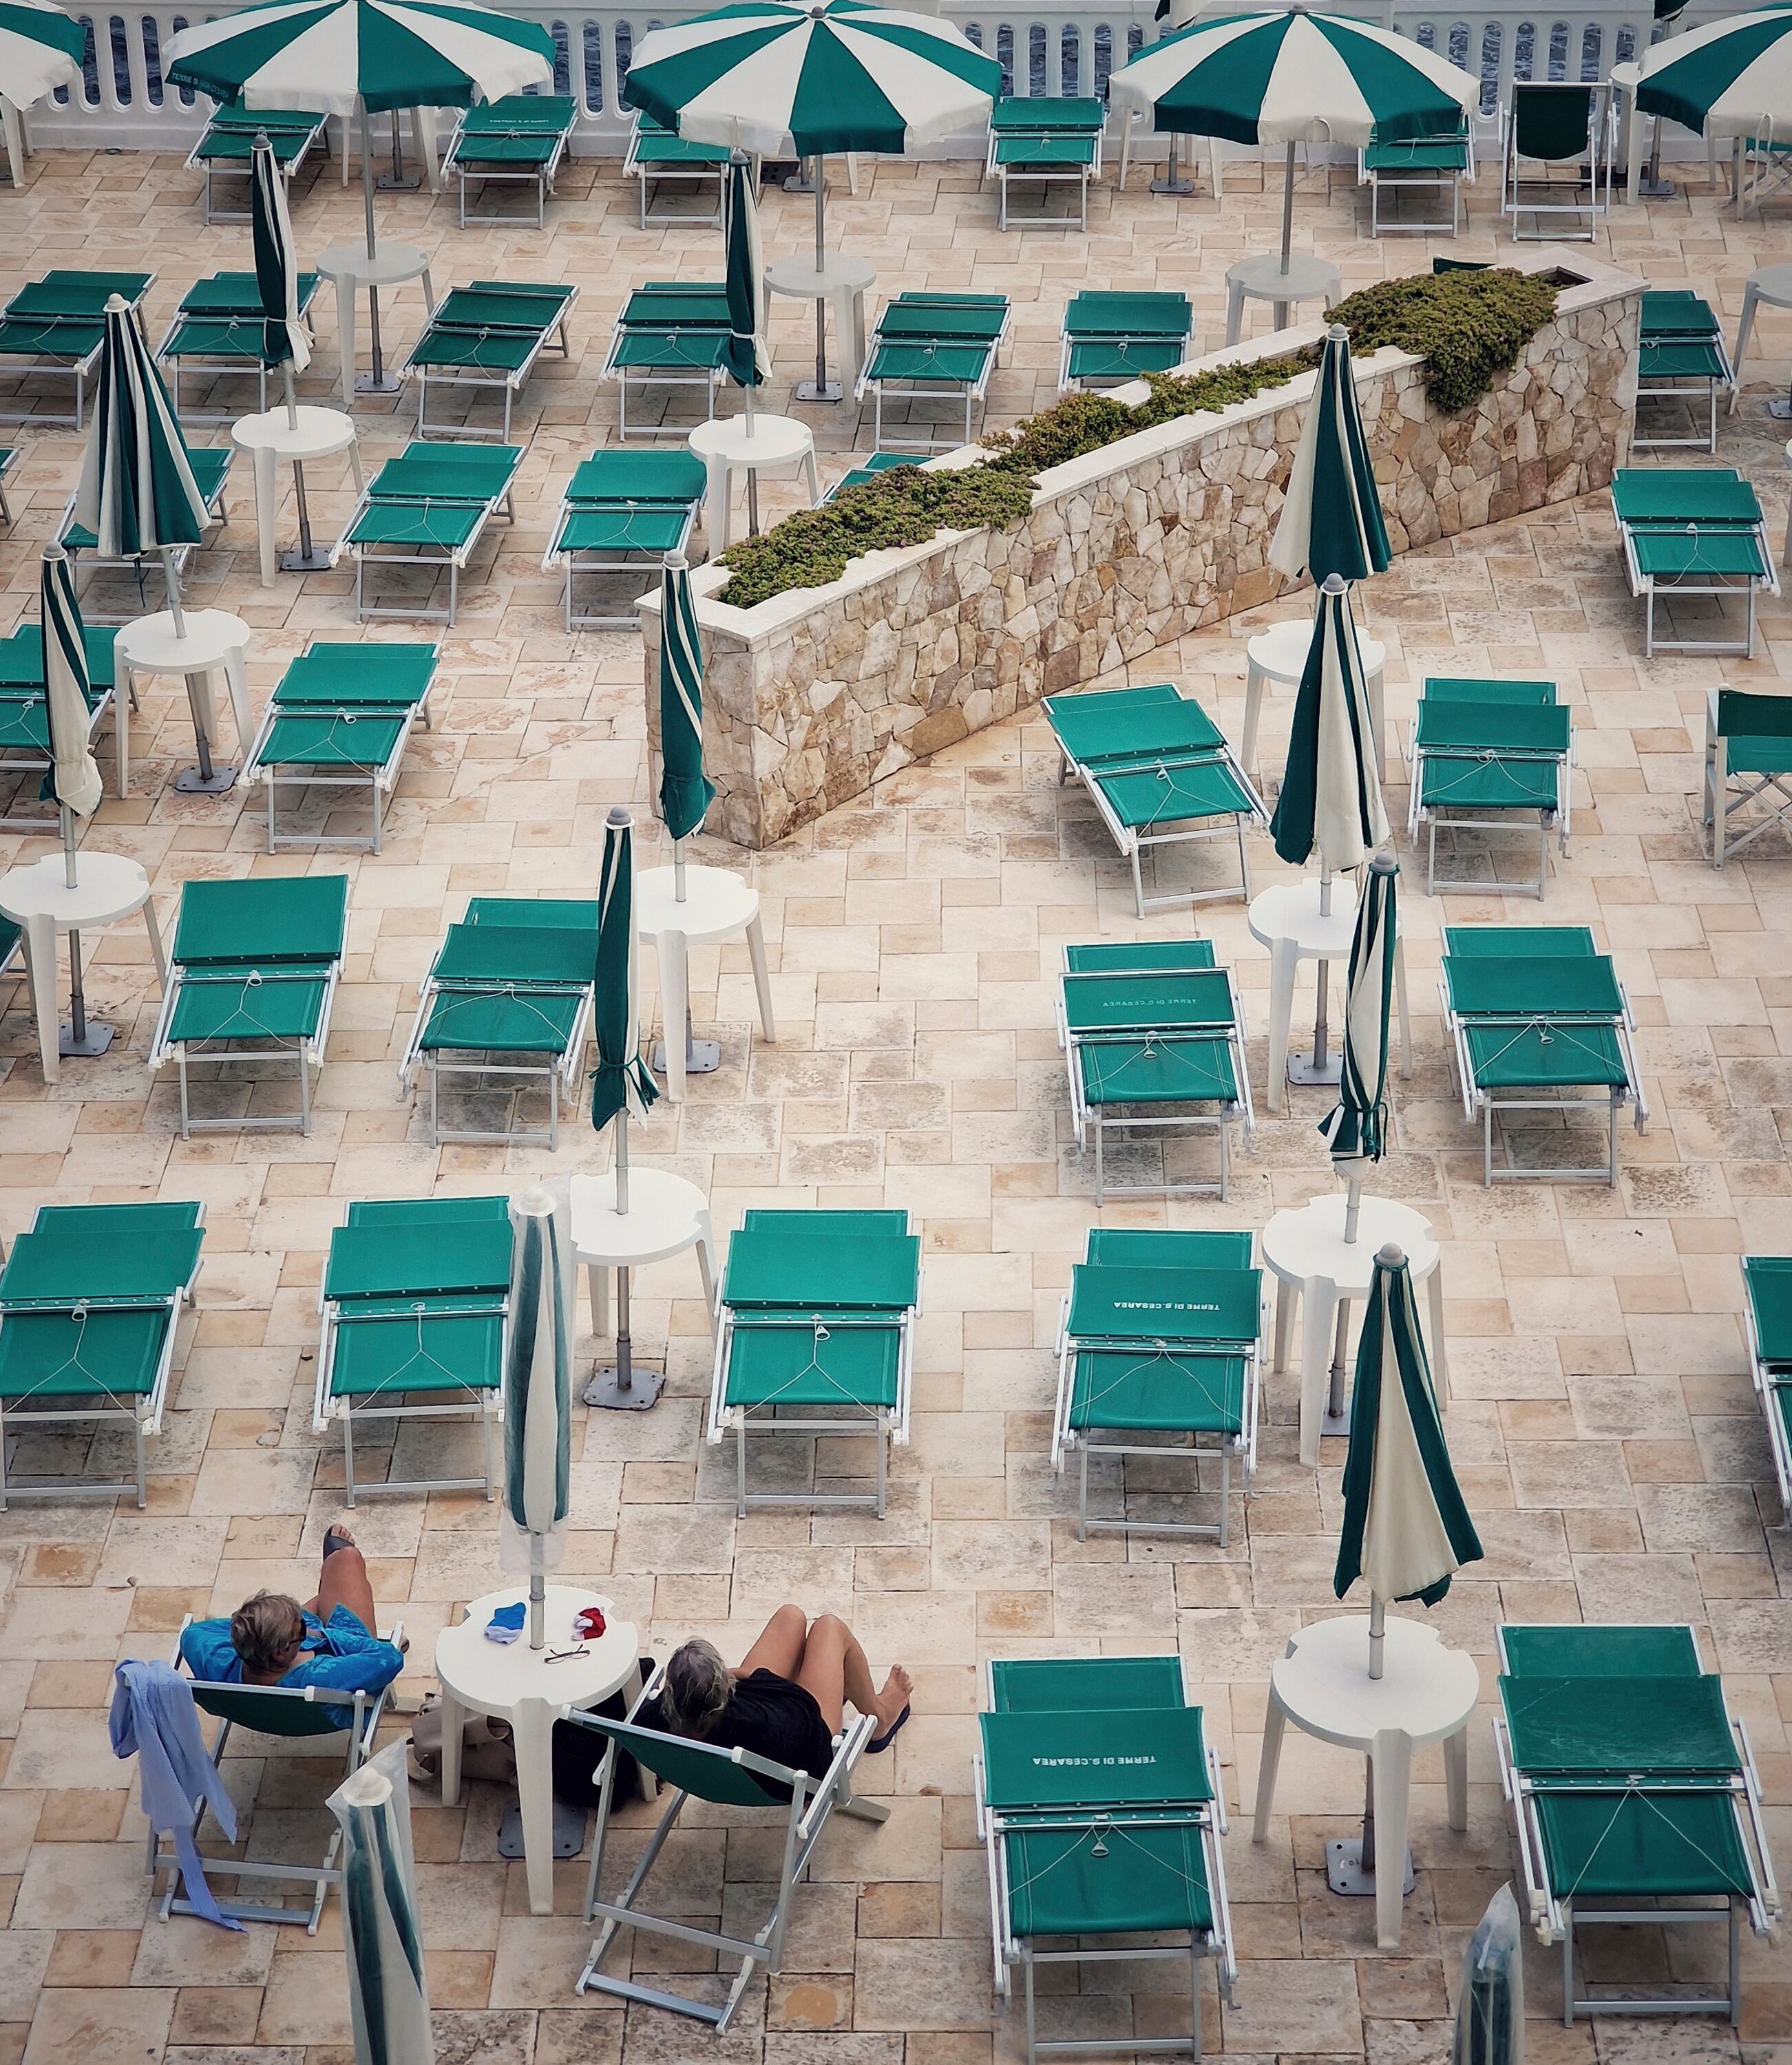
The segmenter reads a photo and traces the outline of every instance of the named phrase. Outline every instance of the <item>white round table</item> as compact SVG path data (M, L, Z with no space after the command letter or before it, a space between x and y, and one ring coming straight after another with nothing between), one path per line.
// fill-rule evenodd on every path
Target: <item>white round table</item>
M218 669L225 673L240 750L246 752L252 733L244 664L252 632L243 620L220 609L184 612L185 637L177 636L172 612L164 612L128 623L118 631L114 648L117 688L114 710L129 701L129 675L179 673L184 677L201 757L200 769L186 770L176 777L174 786L181 793L222 793L234 782L234 770L220 769L209 776L204 772L216 734L216 714L209 677Z
M253 467L261 587L275 586L276 559L275 535L277 463L284 460L293 464L301 539L298 549L279 560L284 571L318 572L330 565L329 552L313 548L303 471L305 462L348 451L357 491L364 486L354 419L344 412L311 406L297 406L295 425L283 405L238 420L232 429L232 443L250 454Z
M799 382L794 391L797 399L807 402L836 402L841 399L848 380L855 379L865 357L864 298L877 279L875 268L865 260L828 251L819 269L813 255L779 260L766 268L766 292L815 301L816 304L816 369L814 380ZM828 381L825 358L825 308L831 301L834 307L837 340L843 362L841 381Z
M690 449L704 461L708 469L706 519L710 534L712 560L727 547L730 534L730 476L736 470L746 473L750 487L758 471L801 465L807 469L812 507L819 504L821 497L813 435L808 426L793 418L755 412L750 434L745 415L710 420L690 431Z
M428 256L418 249L392 242L378 245L375 257L369 257L364 241L329 248L314 261L318 273L331 280L335 286L342 387L345 403L350 402L355 392L392 394L402 385L397 374L386 373L378 313L378 290L422 277L427 312L435 307ZM357 383L355 374L357 298L363 289L368 292L374 370Z
M1729 393L1729 413L1733 414L1739 403L1743 362L1758 305L1764 302L1771 306L1792 309L1792 263L1760 266L1751 273L1746 283L1733 362L1735 378ZM1777 400L1769 404L1770 412L1778 416L1792 415L1792 403Z
M544 1650L530 1649L527 1622L516 1643L504 1645L487 1639L483 1631L495 1609L528 1598L527 1582L471 1601L462 1621L444 1628L437 1638L434 1665L443 1690L442 1796L444 1807L455 1804L459 1798L462 1727L468 1712L506 1719L512 1728L531 1913L546 1916L553 1911L553 1808L552 1729L558 1707L590 1708L642 1679L637 1631L633 1622L616 1620L609 1599L581 1589L550 1584L545 1592ZM595 1640L581 1643L572 1633L577 1612L595 1604L605 1610L607 1631ZM592 1736L594 1768L602 1760L597 1736Z
M1303 617L1275 623L1252 636L1247 645L1246 702L1242 737L1242 762L1248 773L1256 773L1256 744L1265 682L1296 686L1304 673L1313 638L1313 620ZM1380 765L1385 766L1384 699L1385 646L1381 642L1359 634L1358 648L1363 665Z
M62 932L70 936L72 993L82 997L79 933L143 912L160 984L166 987L167 967L147 873L139 863L125 856L86 851L77 855L77 887L67 887L65 855L59 850L28 864L15 866L0 878L0 914L21 927L45 1083L58 1083L62 1048L56 1005L56 936ZM112 1028L95 1028L105 1038L78 1042L72 1035L84 1029L84 1000L76 1012L67 1052L88 1054L103 1053L111 1042Z
M1247 297L1272 301L1274 329L1287 327L1290 305L1320 297L1329 309L1340 297L1342 272L1335 263L1313 257L1292 254L1284 271L1279 253L1251 257L1236 262L1227 270L1228 310L1225 342L1228 346L1238 342L1242 326L1244 304Z
M776 1037L757 890L748 880L729 870L688 864L684 868L685 900L677 899L675 867L645 870L634 878L634 913L638 934L653 943L657 960L664 1029L664 1069L669 1099L682 1101L686 1093L688 1023L688 945L744 934L752 967L764 1038L773 1044Z
M1338 1080L1338 1053L1320 1056L1318 1030L1324 1020L1328 962L1348 959L1356 926L1357 895L1353 877L1341 875L1333 879L1330 912L1321 913L1321 883L1314 876L1277 885L1260 892L1248 906L1248 924L1252 936L1271 953L1271 988L1266 1105L1272 1113L1283 1109L1285 1081L1303 1084L1334 1083ZM1299 961L1305 957L1316 960L1319 986L1314 1056L1312 1061L1288 1059L1293 988ZM1402 1076L1410 1076L1412 1053L1403 943L1396 939L1395 978L1402 1052Z
M1340 1364L1349 1303L1365 1299L1373 1283L1376 1253L1390 1243L1405 1252L1414 1285L1429 1280L1431 1365L1440 1409L1447 1409L1449 1391L1445 1346L1441 1254L1429 1220L1412 1207L1381 1197L1361 1198L1356 1240L1344 1240L1346 1196L1335 1192L1274 1214L1260 1237L1263 1260L1277 1279L1272 1374L1284 1371L1296 1303L1301 1307L1299 1455L1304 1467L1317 1467L1325 1413L1328 1379L1337 1358Z
M1291 1636L1286 1655L1273 1666L1261 1755L1252 1841L1265 1843L1282 1741L1288 1722L1319 1740L1367 1754L1377 1853L1387 1866L1376 1872L1377 1946L1388 1951L1399 1946L1405 1881L1410 1768L1414 1751L1440 1741L1443 1744L1450 1827L1467 1829L1467 1728L1479 1702L1479 1673L1471 1656L1443 1647L1434 1627L1390 1615L1385 1622L1384 1675L1377 1680L1368 1676L1369 1618L1353 1615L1319 1620Z
M593 1333L601 1340L610 1333L606 1270L615 1269L617 1283L615 1363L597 1370L580 1395L585 1404L616 1409L644 1410L656 1404L665 1380L663 1372L635 1369L630 1326L630 1273L634 1269L696 1248L707 1315L713 1330L715 1301L715 1249L707 1197L694 1183L668 1171L636 1167L628 1171L628 1210L617 1210L618 1177L614 1167L600 1176L574 1175L568 1179L570 1241L573 1265L586 1267Z

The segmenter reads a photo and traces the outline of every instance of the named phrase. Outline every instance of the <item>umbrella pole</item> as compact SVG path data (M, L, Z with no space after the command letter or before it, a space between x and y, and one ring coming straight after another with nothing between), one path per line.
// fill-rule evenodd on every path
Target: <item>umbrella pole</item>
M1149 191L1152 192L1180 196L1190 196L1193 192L1193 180L1182 176L1179 167L1179 132L1172 130L1165 173L1160 177L1151 181Z
M65 869L65 885L71 891L78 887L76 844L73 812L66 806L59 806L61 837L64 851Z
M825 160L819 156L815 159L815 261L818 290L815 298L816 349L815 370L813 382L799 382L795 390L796 399L813 402L838 402L843 398L843 385L829 380L826 364L826 294L819 290L826 267L825 223Z
M1347 1191L1343 1238L1346 1243L1354 1243L1357 1237L1361 1184L1361 1178L1353 1174L1347 1181Z
M175 560L174 548L164 546L160 552L164 567L166 586L176 639L184 641L188 635Z
M530 1534L531 1560L529 1588L529 1647L537 1651L544 1649L545 1565L544 1538L538 1534Z
M674 901L682 904L686 900L686 863L684 855L684 839L678 838L673 843L674 885Z
M1285 276L1289 270L1292 236L1292 221L1295 182L1296 142L1291 139L1286 145L1280 264L1280 270Z
M1380 1680L1384 1674L1385 1620L1385 1604L1379 1596L1371 1593L1369 1622L1369 1675L1372 1680Z
M399 383L395 378L389 379L385 372L380 323L378 288L370 281L368 286L372 367L370 376L363 376L356 381L356 391L376 394L396 392ZM363 99L362 104L362 160L366 256L370 262L377 257L374 224L374 179L372 165L371 117Z

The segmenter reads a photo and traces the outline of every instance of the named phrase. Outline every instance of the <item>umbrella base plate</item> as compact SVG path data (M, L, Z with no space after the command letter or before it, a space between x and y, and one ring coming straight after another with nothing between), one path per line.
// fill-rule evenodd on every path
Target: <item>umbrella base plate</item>
M357 375L354 382L354 390L357 394L387 395L396 394L401 391L403 383L396 374L385 373L377 377L369 373Z
M422 184L421 175L407 173L396 176L388 172L378 176L375 184L378 190L382 192L416 190Z
M842 400L843 391L840 383L833 381L819 382L811 379L798 382L794 390L795 398L800 402L836 403Z
M1321 1431L1322 1437L1349 1437L1351 1423L1351 1414L1348 1404L1335 1412L1329 1408L1321 1416Z
M176 792L184 794L214 795L227 793L237 782L237 770L229 767L214 766L212 774L208 778L196 766L183 770L176 774L172 786Z
M1359 1837L1328 1841L1325 1845L1326 1869L1329 1887L1333 1893L1349 1897L1374 1897L1377 1890L1377 1874L1373 1867L1365 1872L1361 1863L1362 1839ZM1403 1895L1409 1896L1414 1892L1415 1880L1410 1849L1406 1856Z
M58 1054L64 1057L91 1058L106 1054L114 1041L115 1029L111 1024L88 1019L82 1038L76 1040L71 1022L63 1020L59 1028Z
M1792 398L1774 398L1767 403L1767 411L1770 418L1780 421L1792 421Z
M580 1394L581 1403L593 1408L622 1411L645 1411L651 1408L659 1400L665 1380L663 1372L644 1368L637 1364L631 1368L628 1385L625 1388L614 1366L597 1368Z
M1194 183L1190 180L1159 178L1151 181L1149 190L1152 193L1183 196L1191 196L1195 191Z
M1340 1081L1341 1069L1341 1057L1333 1053L1322 1062L1317 1062L1309 1055L1291 1057L1287 1065L1287 1079L1292 1084L1301 1086L1335 1085Z
M722 1055L719 1041L693 1039L688 1041L684 1069L687 1075L710 1073L719 1070ZM667 1072L667 1052L664 1041L655 1042L649 1055L649 1067L653 1072L663 1077Z
M799 169L787 176L781 183L782 191L793 194L811 194L815 190L815 180Z
M1675 197L1678 189L1675 182L1645 173L1640 180L1638 189L1640 197L1649 200L1670 200Z
M305 573L329 571L331 566L331 558L329 548L313 545L309 552L295 548L281 555L277 562L281 570L289 572Z
M584 1809L556 1797L553 1802L552 1853L556 1860L567 1860L577 1856L585 1845L587 1817ZM520 1806L514 1803L507 1808L500 1822L496 1846L499 1855L509 1860L526 1856Z

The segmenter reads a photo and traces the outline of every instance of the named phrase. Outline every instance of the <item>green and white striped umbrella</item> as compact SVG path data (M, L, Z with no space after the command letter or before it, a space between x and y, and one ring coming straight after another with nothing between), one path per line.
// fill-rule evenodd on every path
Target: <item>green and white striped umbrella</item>
M1317 600L1313 636L1296 696L1287 764L1271 828L1277 855L1292 865L1304 865L1317 848L1325 875L1357 868L1389 835L1365 678L1345 584L1335 574L1327 576Z
M532 1601L542 1594L552 1541L563 1528L568 1512L570 1474L570 1352L562 1279L571 1259L560 1256L552 1198L537 1185L512 1202L513 1255L503 1380L504 1421L504 1531L526 1537ZM539 1616L531 1614L530 1647L542 1647Z
M0 0L0 97L22 108L59 88L79 87L88 32L50 0Z
M645 1117L660 1093L639 1051L633 899L632 823L626 810L613 809L606 825L600 883L594 1028L599 1061L593 1074L592 1123L600 1133L613 1118Z
M704 773L702 739L702 664L694 596L686 563L682 556L668 556L663 572L659 677L661 774L659 794L661 815L674 841L681 841L699 829L716 790Z
M91 680L85 651L83 625L69 559L61 545L52 542L43 548L40 580L40 613L51 766L45 775L39 796L83 818L98 808L103 794L101 778L89 745Z
M281 173L271 142L258 135L253 147L251 164L251 229L256 279L265 317L264 355L268 362L285 365L295 376L310 363L312 343L300 315L298 265L287 202L286 182Z
M340 1828L343 1930L357 2065L430 2065L434 2049L419 1914L405 1743L398 1741L363 1764L330 1795L327 1803Z
M1398 863L1385 851L1371 857L1349 960L1338 1103L1318 1129L1325 1138L1333 1162L1350 1178L1352 1205L1346 1215L1346 1240L1354 1238L1353 1206L1361 1162L1381 1160L1388 1145L1386 1093L1390 1009L1394 980Z
M728 185L725 281L730 325L726 363L729 374L746 392L748 422L752 417L751 390L770 376L770 361L764 343L764 266L758 229L753 168L744 157L738 157L730 167Z
M1743 12L1698 26L1650 48L1643 57L1636 105L1640 112L1667 118L1708 136L1762 136L1783 141L1792 129L1792 7L1781 5Z
M1351 367L1350 336L1343 325L1334 324L1329 329L1270 556L1271 563L1292 580L1308 573L1317 584L1334 572L1349 583L1386 569L1392 556Z

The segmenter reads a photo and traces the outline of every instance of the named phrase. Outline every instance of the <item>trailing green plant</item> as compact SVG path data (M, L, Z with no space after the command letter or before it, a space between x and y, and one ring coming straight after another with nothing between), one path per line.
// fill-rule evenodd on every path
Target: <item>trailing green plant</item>
M1422 376L1429 401L1445 414L1459 414L1491 389L1495 374L1512 367L1527 344L1555 314L1558 289L1539 276L1500 268L1416 276L1380 282L1347 298L1332 311L1333 319L1350 329L1353 352L1362 353L1390 346L1413 353L1424 361Z

